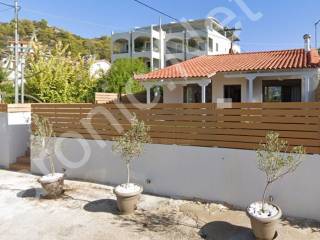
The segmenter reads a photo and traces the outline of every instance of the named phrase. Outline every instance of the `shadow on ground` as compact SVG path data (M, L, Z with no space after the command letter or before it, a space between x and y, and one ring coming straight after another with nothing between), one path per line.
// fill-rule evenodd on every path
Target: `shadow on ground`
M201 228L199 232L199 234L203 239L210 240L255 240L255 238L251 231L251 229L244 227L233 225L229 223L221 221L215 221L217 222L212 222L208 223Z
M300 230L303 229L309 229L314 233L320 233L320 222L314 220L304 219L298 219L284 218L284 219L281 223L282 226L284 226L288 225L295 228Z
M40 188L29 188L31 189L23 190L17 193L17 197L22 198L41 198L41 197L44 193L42 189Z
M98 200L87 203L83 208L87 211L90 212L104 212L114 214L119 214L117 207L117 203L116 200L110 199L100 199L102 200Z
M161 232L178 231L178 228L183 226L188 227L194 228L194 226L188 225L181 222L177 219L176 212L172 211L173 212L164 212L156 211L158 212L144 211L138 211L131 215L126 215L120 216L121 222L121 227L128 227L132 226L139 232L149 231L154 232Z

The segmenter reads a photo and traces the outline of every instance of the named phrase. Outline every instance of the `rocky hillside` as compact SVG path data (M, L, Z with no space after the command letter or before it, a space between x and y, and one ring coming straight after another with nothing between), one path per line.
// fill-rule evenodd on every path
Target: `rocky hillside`
M31 37L33 32L36 31L37 39L43 43L47 45L52 46L58 41L69 44L72 54L76 55L80 53L82 55L95 55L99 59L105 59L110 60L111 56L110 47L111 49L111 44L110 37L106 36L91 39L83 38L79 36L59 28L48 25L48 23L46 20L36 21L24 20L19 21L19 32L22 40L27 40ZM13 40L14 32L14 21L7 23L0 23L0 50L4 50L9 42L7 41Z

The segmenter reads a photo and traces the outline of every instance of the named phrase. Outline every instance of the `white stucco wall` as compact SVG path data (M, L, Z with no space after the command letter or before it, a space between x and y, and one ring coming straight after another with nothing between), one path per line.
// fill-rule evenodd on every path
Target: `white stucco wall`
M23 155L27 149L30 143L30 118L25 118L31 114L29 113L0 113L0 166L7 169L11 163L16 162L16 158Z
M163 89L163 99L164 103L183 103L183 87L184 86L176 84L178 85L172 85L164 86Z
M247 80L242 78L226 78L225 79L224 74L217 74L217 75L213 77L212 92L213 98L212 96L213 102L217 102L218 99L224 98L224 86L227 85L241 85L241 99L243 102L247 101Z
M248 90L248 81L244 78L226 78L224 74L220 73L212 77L213 82L212 87L212 101L216 102L220 99L224 98L224 85L241 85L241 96L242 102L248 102L248 95L247 97ZM303 102L305 93L304 88L305 88L304 79L300 76L290 76L286 77L257 77L253 82L253 102L263 102L262 93L262 82L265 80L278 80L301 79L301 98ZM164 86L163 90L164 98L164 103L183 103L183 85L177 85L171 84L175 87L169 87ZM316 91L319 85L319 77L315 77L311 79L310 84L309 101L315 101Z
M256 151L214 148L151 144L146 146L146 150L141 159L134 161L132 165L132 181L143 185L146 192L175 197L198 198L209 200L227 202L243 208L252 202L261 198L264 185L264 174L259 171L256 166ZM56 164L58 172L66 169L67 177L94 181L116 185L124 182L126 178L126 168L120 157L111 151L112 141L98 141L74 139L67 139L57 138L63 143L55 149L57 158ZM320 178L319 172L320 166L320 155L308 155L303 163L294 174L289 175L271 187L270 192L275 202L281 206L285 215L310 218L320 220L320 189L318 185ZM39 160L32 147L32 173L47 173L46 161ZM88 160L81 164L77 164L83 160ZM152 181L148 185L147 180ZM87 159L82 158L86 155Z

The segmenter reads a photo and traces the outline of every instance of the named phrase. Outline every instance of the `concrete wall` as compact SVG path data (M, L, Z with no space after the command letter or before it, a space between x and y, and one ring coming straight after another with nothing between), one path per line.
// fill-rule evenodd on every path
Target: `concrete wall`
M146 146L146 150L141 159L134 161L132 165L132 181L143 185L146 192L170 196L178 196L188 198L198 198L216 201L223 201L244 208L252 202L261 198L264 185L264 174L257 169L255 151L217 148L211 148L153 144ZM64 167L68 177L94 181L116 185L124 182L126 178L126 168L120 157L111 151L112 142L74 139L66 139L58 138L59 144L56 145L57 170L61 172ZM270 192L274 199L282 208L285 215L316 219L320 220L320 189L318 185L320 181L319 171L320 167L320 155L308 155L303 163L294 174L289 175L271 187ZM32 173L48 173L47 161L41 160L32 147ZM150 184L146 183L149 178Z
M30 143L30 113L0 113L0 167L9 168L10 164L15 162L17 157L24 155L24 154L28 147Z

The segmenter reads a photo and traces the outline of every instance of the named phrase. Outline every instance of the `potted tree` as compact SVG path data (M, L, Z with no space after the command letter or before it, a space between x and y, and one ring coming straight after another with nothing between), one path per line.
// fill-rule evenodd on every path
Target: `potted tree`
M299 146L293 147L289 153L288 149L288 145L287 141L280 139L278 133L274 132L269 132L266 136L266 144L261 144L257 151L258 168L266 174L266 184L263 193L262 200L251 204L247 209L247 214L250 219L253 232L257 239L270 240L275 238L277 233L277 228L278 222L282 215L282 212L279 206L268 201L266 198L267 191L270 185L284 176L295 171L300 164L305 153L305 150L303 146Z
M136 208L139 197L143 190L143 187L136 184L130 182L130 164L132 160L140 157L144 150L144 146L146 143L150 143L150 138L148 134L150 128L146 126L144 122L137 119L135 115L131 121L131 128L122 136L118 137L113 145L113 151L119 153L126 166L127 170L127 182L116 187L115 186L114 192L116 195L118 208L122 214L129 214L133 213Z
M48 160L50 168L50 173L38 179L38 183L39 182L46 193L46 197L51 198L55 198L59 196L63 193L64 179L64 174L60 173L56 173L54 164L53 160L52 145L52 139L55 137L52 125L47 118L34 114L32 118L33 123L36 128L34 134L34 144L40 149L42 154L44 155L44 159Z

